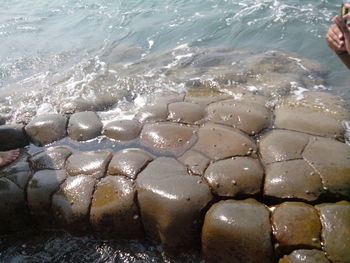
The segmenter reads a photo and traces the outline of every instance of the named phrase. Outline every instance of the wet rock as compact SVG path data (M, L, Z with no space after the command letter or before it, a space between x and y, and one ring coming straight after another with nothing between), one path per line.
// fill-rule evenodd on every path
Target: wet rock
M300 94L286 97L281 103L282 104L292 108L295 107L299 107L308 108L317 111L321 112L325 115L330 116L337 120L350 120L350 111L345 107L346 103L341 97L335 96L329 93L321 92L312 92L304 92Z
M185 102L188 102L198 104L202 106L206 106L214 102L221 101L229 99L232 99L232 96L227 95L223 93L216 91L215 93L213 90L209 89L210 90L204 89L192 89L194 90L190 90L188 94L187 92L185 99Z
M72 177L68 177L66 181L62 184L60 190L52 196L52 208L55 218L59 224L72 233L78 235L86 234L89 229L89 208L95 183L95 179L92 177L84 175L80 175Z
M266 166L266 175L264 189L264 193L265 197L270 197L280 199L297 199L307 201L309 202L317 200L319 196L323 193L323 189L320 176L308 163L303 160L292 160L292 161L276 163Z
M326 93L318 92L306 92L299 95L290 96L284 99L275 111L276 118L275 122L275 126L279 128L283 128L318 135L338 138L342 139L344 135L344 128L341 121L350 119L350 112L343 107L341 99Z
M37 145L42 146L53 142L63 138L66 136L66 131L67 117L57 114L46 114L44 115L40 115L36 117L31 121L29 123L25 128L26 133L32 142Z
M108 92L103 85L101 87L101 83L97 83L98 87L94 94L96 94L93 98L91 102L93 103L94 107L95 110L99 111L103 111L111 107L117 103L120 99L126 96L126 92L125 91L115 92L115 90ZM106 80L111 82L106 85L114 85L115 83L115 79L113 78L110 80ZM96 81L99 81L99 78L97 78Z
M137 207L134 200L135 194L135 190L132 181L122 176L107 176L100 181L97 185L93 196L90 214L90 221L95 233L104 238L120 239L121 238L136 238L142 236L141 222Z
M113 121L109 123L105 126L103 130L103 134L108 137L118 141L129 141L135 139L139 136L142 126L138 121L134 120L120 120L116 121Z
M30 158L30 161L32 169L36 171L41 170L57 170L64 169L66 160L72 153L72 149L68 147L62 146L58 146L56 147L51 147L37 154Z
M29 166L28 162L26 162L25 157L23 160L22 158L16 162L11 164L5 168L0 171L0 177L5 177L11 181L19 187L19 188L24 189L28 182L32 174L32 172Z
M51 198L52 194L56 192L59 188L61 184L67 177L65 170L42 170L37 172L36 172L32 178L29 182L27 190L27 200L30 211L38 218L40 223L48 223L46 222L42 222L43 218L47 218L52 216L51 209Z
M138 202L140 207L142 220L146 234L156 240L159 240L165 248L177 248L192 247L199 236L202 216L204 210L212 198L209 187L197 177L188 175L186 168L180 163L174 159L168 158L158 158L149 164L138 176L137 181Z
M232 200L222 201L213 205L207 213L205 219L202 234L202 251L207 262L218 262L223 263L228 262L257 263L274 262L273 255L273 250L271 240L271 228L269 218L269 210L263 204L259 203L253 199L249 199L242 201L236 201Z
M277 206L273 211L272 216L272 221L273 233L276 240L276 244L275 247L277 252L291 252L295 248L314 248L321 249L321 223L317 212L313 206L297 202L287 202Z
M135 179L137 175L147 164L153 160L153 157L145 151L138 149L127 149L118 152L114 155L108 167L108 173L111 175L121 175L126 176L130 178Z
M219 125L209 123L200 128L198 132L198 140L193 149L198 151L202 153L210 158L214 160L218 160L236 156L255 156L256 148L255 142L245 134L236 129Z
M303 108L289 108L285 106L279 106L275 111L275 126L278 128L293 130L316 135L332 137L337 138L342 138L344 135L344 128L342 122L324 114L324 113L315 111L311 109Z
M77 98L75 99L67 102L63 104L60 108L60 113L69 115L78 112L90 111L94 110L94 106L92 102L87 101L86 99L81 98Z
M173 103L169 104L168 108L169 112L169 119L172 121L190 124L192 124L204 118L205 114L205 112L204 107L200 106L199 104L195 104L187 102L176 102L178 103Z
M1 125L0 128L0 151L5 151L18 148L22 148L28 145L28 140L25 134L23 125Z
M306 250L300 249L302 250L297 250L292 252L290 255L286 256L279 260L279 263L306 263L304 262L311 263L330 263L330 261L328 260L323 252L318 250Z
M112 157L111 151L106 150L101 151L87 152L76 152L71 155L67 160L66 167L67 173L71 176L84 175L88 175L95 178L99 178L105 175L107 170L107 167Z
M0 178L0 233L4 234L5 233L9 233L18 230L17 225L23 225L24 218L25 204L24 193L23 189L21 189L15 184L6 178Z
M177 156L180 155L190 147L192 146L195 141L196 137L194 133L196 129L188 126L178 124L168 123L158 123L154 124L147 124L144 126L140 136L141 140L141 144L147 147L156 152L164 154L167 153L173 154Z
M343 143L331 139L323 138L315 138L310 141L303 154L304 159L308 161L320 174L324 188L331 197L341 197L350 198L350 147Z
M94 112L88 111L86 112L82 112L74 113L70 118L67 131L68 131L68 135L73 139L79 141L83 141L87 140L92 139L100 135L101 135L102 126L103 126L101 121L97 114Z
M172 103L183 102L184 100L185 94L183 93L166 92L161 95L162 96L157 95L153 95L156 96L151 100L151 104L168 104Z
M345 201L333 204L323 204L316 207L318 210L320 215L322 226L322 233L323 247L328 256L328 257L331 262L344 263L350 262L350 220L350 203Z
M208 166L211 160L202 154L196 151L191 150L189 151L188 151L178 159L181 162L185 165L186 165L191 174L196 175L203 175L205 170Z
M212 190L217 195L227 197L235 197L238 195L254 195L259 194L263 183L264 170L259 161L249 157L233 157L235 158L223 160L210 164L205 173L204 177Z
M158 104L146 106L143 108L136 114L135 119L136 120L142 123L145 122L149 122L164 121L167 119L168 113L167 104L163 103Z
M250 104L245 101L233 100L224 101L211 104L206 108L207 114L207 119L213 122L219 123L223 124L228 125L241 130L249 134L253 135L270 126L271 122L271 114L269 110L265 107L259 104Z
M0 114L0 125L2 125L6 124L6 120L7 120L6 116L5 116L2 114Z
M270 163L286 161L298 159L302 159L302 153L309 141L310 136L306 134L292 131L284 130L274 130L262 136L260 140L259 147L262 159L265 164L270 164Z

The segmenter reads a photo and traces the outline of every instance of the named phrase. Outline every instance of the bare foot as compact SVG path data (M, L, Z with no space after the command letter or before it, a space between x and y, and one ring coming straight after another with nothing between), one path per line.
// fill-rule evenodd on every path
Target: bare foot
M0 167L2 167L14 161L18 158L20 154L20 150L18 149L14 150L0 152Z

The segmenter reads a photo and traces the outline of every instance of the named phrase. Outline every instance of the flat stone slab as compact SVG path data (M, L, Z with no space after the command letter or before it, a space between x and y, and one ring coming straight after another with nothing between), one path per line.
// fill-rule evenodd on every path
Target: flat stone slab
M146 124L143 128L140 136L142 145L149 147L152 151L163 154L169 153L178 156L180 155L190 148L195 142L196 138L195 133L196 129L192 127L184 125L171 123L157 123L155 124Z
M96 186L96 189L93 196L90 214L90 221L95 233L104 238L110 238L114 239L119 238L126 238L130 239L143 237L143 233L141 225L141 221L135 200L135 196L136 192L132 181L122 176L107 176L100 181Z
M72 149L68 147L62 146L58 146L56 147L51 147L37 154L30 158L30 161L32 169L36 171L41 170L57 170L64 169L67 158L72 154Z
M198 140L193 149L204 154L206 156L213 160L218 160L238 156L255 156L256 150L257 149L254 141L249 137L242 132L236 129L231 128L226 126L208 123L202 127L198 130Z
M193 124L201 120L205 117L205 109L202 105L186 102L175 102L168 105L169 116L168 119L175 122L185 123L189 124Z
M99 178L105 175L107 171L107 167L112 157L112 153L106 149L101 151L87 152L76 152L71 155L67 160L66 168L67 172L70 176L84 175L88 175L95 178Z
M260 193L263 182L264 171L263 168L258 160L248 157L236 157L211 163L205 172L204 177L212 190L216 195L226 197L235 197L240 195L247 196L252 196Z
M134 180L138 174L147 164L153 160L153 157L145 151L138 149L127 149L118 152L114 155L108 167L108 174L113 175L121 175L126 176Z
M115 140L120 141L129 141L138 138L139 135L142 128L142 126L138 121L134 120L116 120L118 121L114 121L110 122L104 126L103 131L102 133L106 136Z
M103 125L98 115L94 112L90 111L85 111L87 112L80 112L72 114L69 120L68 127L67 131L69 136L70 137L75 140L80 141L84 141L92 139L100 135L102 130Z
M210 104L206 109L207 113L207 119L213 122L218 123L225 124L241 130L248 134L253 135L258 133L271 125L271 112L265 107L259 104L253 104L244 102L246 101L232 100L228 100Z
M198 152L193 150L189 150L183 155L179 158L177 159L181 162L185 165L186 165L191 174L196 175L203 175L210 162L210 159L204 155Z
M350 220L350 203L345 201L333 204L322 204L315 207L318 209L321 220L322 226L322 235L323 245L324 249L328 256L331 262L336 262L343 263L350 262Z
M135 119L136 120L142 123L149 122L163 121L167 120L168 114L168 108L167 103L159 103L152 105L146 106L143 108L136 114Z
M36 117L31 121L28 124L25 128L26 133L30 140L32 142L37 145L41 146L49 144L53 142L61 139L65 137L67 133L66 130L67 123L67 119L65 116L58 114L46 114L44 115L40 115Z
M248 199L243 201L235 201L233 200L221 201L213 205L206 214L202 234L202 252L205 258L209 262L218 262L222 263L229 262L245 263L248 262L257 263L274 262L273 255L273 248L271 238L271 229L269 217L269 211L267 207L253 199Z
M274 163L267 166L265 171L266 175L264 187L264 196L279 199L297 199L310 202L318 199L325 191L324 191L320 176L305 160L293 160L286 162Z
M305 148L309 141L311 136L304 133L286 130L272 130L272 131L264 135L260 138L259 147L262 160L265 164L270 164L276 162L280 162L299 159L303 158L302 154Z
M314 138L306 148L303 154L304 159L309 163L317 170L321 177L323 185L328 195L335 197L350 198L350 147L343 143L334 140L323 138Z

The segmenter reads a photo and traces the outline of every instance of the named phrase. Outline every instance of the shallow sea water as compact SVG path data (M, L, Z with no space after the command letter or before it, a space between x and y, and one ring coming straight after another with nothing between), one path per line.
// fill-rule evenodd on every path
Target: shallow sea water
M0 115L7 117L7 123L23 122L42 112L58 112L61 104L67 100L78 98L93 99L102 95L110 96L111 100L103 103L115 105L110 109L99 113L104 121L120 116L131 118L132 112L147 103L147 96L169 91L182 92L189 90L189 83L204 75L203 68L222 66L218 71L240 73L234 63L249 60L250 52L256 55L277 50L290 53L290 59L295 61L295 67L303 66L304 61L298 58L313 59L329 69L322 86L298 85L291 91L297 94L306 90L325 90L343 97L348 105L350 101L350 74L326 44L325 35L333 17L340 12L340 1L320 0L127 0L58 0L54 1L42 0L33 1L11 0L0 2ZM17 235L0 237L0 262L201 262L200 256L195 253L184 254L179 257L169 257L157 246L147 241L141 242L132 241L128 242L105 241L90 237L77 238L61 232L31 231ZM228 49L228 52L220 55L219 48ZM261 88L250 85L247 90ZM232 61L227 54L236 54ZM207 79L212 80L213 76L209 74Z

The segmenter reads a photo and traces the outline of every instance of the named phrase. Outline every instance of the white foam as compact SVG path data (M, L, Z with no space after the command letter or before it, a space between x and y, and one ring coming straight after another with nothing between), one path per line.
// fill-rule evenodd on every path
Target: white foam
M350 121L344 121L343 124L345 128L345 139L347 144L350 145Z

